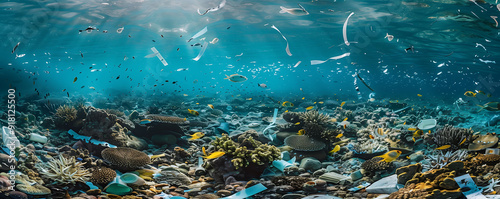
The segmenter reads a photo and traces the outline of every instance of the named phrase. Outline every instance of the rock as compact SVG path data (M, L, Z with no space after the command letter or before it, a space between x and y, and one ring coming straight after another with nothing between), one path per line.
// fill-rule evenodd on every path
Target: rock
M397 179L397 183L400 184L405 185L408 180L412 179L415 174L420 172L422 171L422 167L420 163L416 164L414 164L398 168L396 171Z
M298 194L286 194L282 196L281 199L298 199L306 197L304 196L306 195Z
M315 171L323 167L320 161L316 159L309 157L307 158L302 159L301 163L299 167L300 168L302 168L306 170Z
M458 184L456 182L453 178L447 177L446 177L443 181L439 183L439 186L442 188L446 189L451 190L459 188Z
M412 154L409 156L410 160L410 162L419 162L423 160L424 158L424 154L423 156L422 152L419 151L419 152Z
M276 189L276 193L285 194L289 192L295 191L294 190L294 188L290 185L279 185L281 186L276 186L275 189Z
M373 183L373 184L366 188L366 191L369 193L388 194L390 194L399 190L397 186L397 175L392 175L387 177L386 177L379 180Z

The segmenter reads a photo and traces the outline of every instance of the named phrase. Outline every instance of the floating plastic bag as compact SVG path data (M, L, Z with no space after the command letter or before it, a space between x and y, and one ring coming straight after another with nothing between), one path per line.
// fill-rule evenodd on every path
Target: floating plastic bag
M165 66L169 65L168 64L164 59L157 49L154 47L151 48L151 49L158 58L163 64Z
M208 45L208 43L206 42L204 42L203 46L197 57L192 60L198 61L203 55Z
M200 36L204 34L208 31L207 27L204 27L204 28L189 39L188 42L189 42L194 39L195 39Z
M273 25L270 27L278 31L282 37L283 37L287 44L286 48L286 52L289 56L293 56L292 55L289 49L289 44L285 36L281 33L279 29L278 29Z

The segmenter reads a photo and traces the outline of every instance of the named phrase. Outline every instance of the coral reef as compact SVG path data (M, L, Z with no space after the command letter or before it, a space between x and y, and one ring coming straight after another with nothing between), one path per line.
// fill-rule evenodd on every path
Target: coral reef
M271 179L271 182L275 184L277 186L288 185L292 186L294 190L301 190L303 186L303 184L311 180L310 178L298 176L276 176Z
M434 151L434 154L425 155L425 159L423 162L423 168L427 170L444 168L443 167L452 162L460 160L462 161L466 159L467 154L467 150L458 150L453 152L449 151L445 152L447 153L443 153L443 151Z
M142 144L136 144L135 140L139 139L134 137L136 136L128 135L127 134L129 130L118 122L116 115L110 114L105 111L101 109L96 109L91 107L88 112L87 116L79 133L79 135L90 136L94 139L101 141L107 142L113 145L123 147L127 146L139 148L139 149L145 146Z
M438 147L446 145L450 145L452 146L446 150L456 150L463 147L468 147L468 146L471 141L473 133L473 131L469 129L461 128L456 128L452 126L448 125L445 126L437 129L435 133L430 134L426 134L427 138L425 138L430 144L434 144ZM464 141L463 143L461 142Z
M405 185L407 181L413 178L413 177L416 173L420 173L422 170L422 165L418 163L416 164L414 164L398 168L396 171L397 176L398 180L397 184L401 184Z
M282 114L283 119L288 122L291 123L296 124L294 123L300 122L302 121L301 117L301 113L297 112L286 112Z
M60 155L58 159L55 159L49 162L36 165L37 168L44 177L52 180L56 182L65 184L69 183L74 184L78 181L84 182L89 180L91 174L87 169L83 167L84 163L79 162L78 163L74 157L68 158L68 159L61 155Z
M133 170L145 165L149 164L151 160L149 156L143 152L131 148L121 147L116 148L107 148L101 152L103 159L109 162L114 166L116 166L119 170L128 171Z

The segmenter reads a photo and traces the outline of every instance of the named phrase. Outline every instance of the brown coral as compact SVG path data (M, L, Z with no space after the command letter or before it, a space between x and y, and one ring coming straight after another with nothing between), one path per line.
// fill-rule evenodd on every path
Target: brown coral
M390 169L393 165L393 163L391 162L380 161L384 159L381 157L375 157L362 163L361 168L364 169L367 174L374 174L373 172L381 170L385 170Z
M109 168L105 167L97 167L99 168L95 168L92 172L92 175L90 179L91 182L97 185L105 185L113 181L116 176L116 172L113 170Z
M324 143L313 138L310 138L306 136L293 135L288 137L284 140L285 144L299 151L318 151L322 149L326 146L325 143Z
M183 124L188 123L186 120L186 118L182 118L170 116L159 115L155 114L149 114L151 115L146 115L146 118L151 120L155 122L167 123L172 124Z
M116 148L109 148L105 149L101 152L102 158L111 163L112 165L117 166L118 169L128 171L133 170L145 165L149 164L151 160L149 156L143 152L131 148L121 147Z

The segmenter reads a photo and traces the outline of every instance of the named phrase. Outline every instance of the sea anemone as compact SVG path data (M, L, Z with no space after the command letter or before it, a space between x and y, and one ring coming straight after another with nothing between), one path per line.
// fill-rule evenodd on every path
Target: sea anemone
M314 111L309 111L300 115L300 119L304 121L306 124L309 123L315 123L320 125L324 125L325 124L329 121L330 117L328 115L320 113L318 111L312 110Z
M91 173L86 169L82 166L86 163L79 162L78 163L74 157L67 159L60 154L59 159L55 159L47 163L43 164L36 165L37 168L43 176L56 182L65 184L70 183L75 184L76 181L85 182L89 180Z
M73 107L68 106L66 105L62 105L64 106L60 106L56 111L55 115L60 118L65 119L63 120L67 123L69 123L75 120L77 116L77 112L75 108Z

